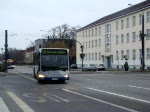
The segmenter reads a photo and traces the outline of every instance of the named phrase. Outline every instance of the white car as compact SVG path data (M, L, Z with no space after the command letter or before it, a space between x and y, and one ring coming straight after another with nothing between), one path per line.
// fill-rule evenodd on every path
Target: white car
M83 71L96 71L97 69L95 64L84 64L83 67Z
M15 65L8 65L7 68L10 69L14 69L15 67Z
M97 69L98 70L105 70L105 68L104 64L98 64Z

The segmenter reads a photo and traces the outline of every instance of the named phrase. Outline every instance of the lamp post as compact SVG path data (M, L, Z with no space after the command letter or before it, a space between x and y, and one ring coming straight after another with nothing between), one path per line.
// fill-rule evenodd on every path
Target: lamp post
M7 30L5 30L5 46L4 44L5 48L5 71L7 74L7 61L8 49L8 44L7 39L8 33L7 35Z
M141 59L142 64L141 62L142 66L142 71L144 71L145 67L145 49L144 51L145 47L144 38L145 37L144 30L144 12L142 15L142 31L140 35L142 44L142 59L141 57L142 61ZM143 11L143 10L142 9L142 11Z
M146 70L145 69L145 49L144 36L145 38L144 29L144 13L142 7L141 10L143 12L142 15L142 32L140 34L141 42L142 50L141 63L142 67L142 71ZM132 6L132 4L127 4L130 6Z

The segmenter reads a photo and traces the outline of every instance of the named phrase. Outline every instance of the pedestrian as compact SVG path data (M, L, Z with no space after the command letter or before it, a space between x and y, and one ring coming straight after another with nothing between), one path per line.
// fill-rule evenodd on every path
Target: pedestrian
M124 67L126 72L127 71L128 71L129 66L128 68L128 62L125 62Z

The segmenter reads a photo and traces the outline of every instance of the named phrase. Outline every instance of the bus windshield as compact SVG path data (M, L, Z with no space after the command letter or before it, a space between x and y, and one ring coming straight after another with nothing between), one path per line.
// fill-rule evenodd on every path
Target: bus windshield
M42 55L41 58L41 67L43 71L52 70L67 70L68 68L68 55Z

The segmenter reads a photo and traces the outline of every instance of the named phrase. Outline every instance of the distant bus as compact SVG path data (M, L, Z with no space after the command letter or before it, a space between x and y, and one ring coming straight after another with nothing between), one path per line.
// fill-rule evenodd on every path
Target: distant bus
M63 48L40 48L40 49L34 52L33 59L33 73L35 78L37 78L38 82L41 83L43 81L50 81L54 80L61 81L65 82L65 80L69 80L69 49Z

